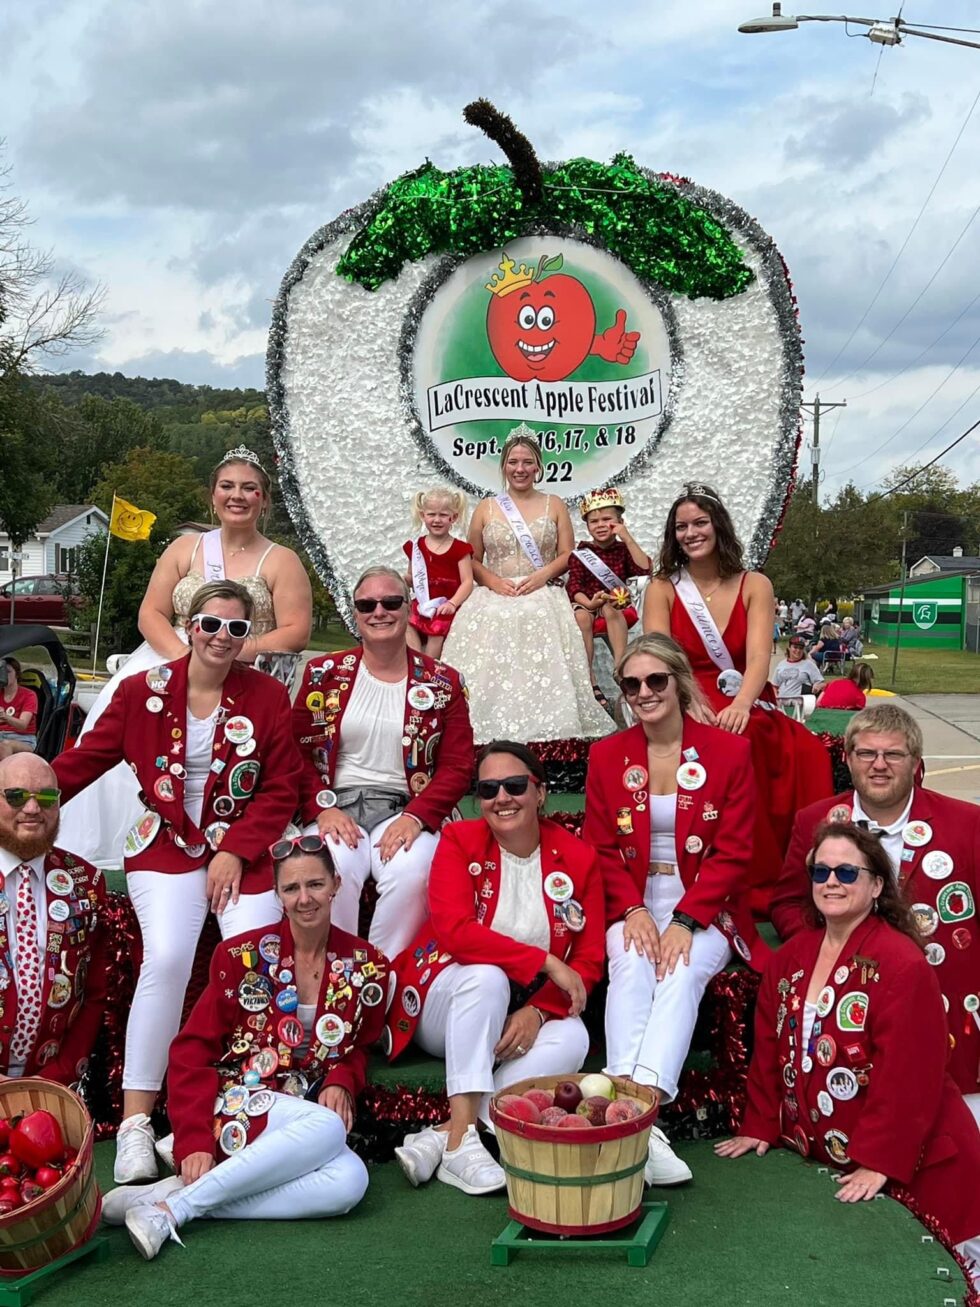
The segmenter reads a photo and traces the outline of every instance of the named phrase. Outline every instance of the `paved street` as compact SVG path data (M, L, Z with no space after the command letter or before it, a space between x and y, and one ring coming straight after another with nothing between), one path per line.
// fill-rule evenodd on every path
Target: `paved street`
M924 737L927 787L948 795L980 804L980 695L952 694L921 694L898 700L920 724Z

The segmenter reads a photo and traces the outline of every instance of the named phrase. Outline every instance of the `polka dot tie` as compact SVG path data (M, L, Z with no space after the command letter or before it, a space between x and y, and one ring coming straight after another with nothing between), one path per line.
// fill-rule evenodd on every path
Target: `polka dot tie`
M21 864L17 894L16 946L17 950L17 1019L10 1046L11 1061L26 1064L33 1049L41 1017L42 982L37 933L37 909L33 886L32 870L28 864Z

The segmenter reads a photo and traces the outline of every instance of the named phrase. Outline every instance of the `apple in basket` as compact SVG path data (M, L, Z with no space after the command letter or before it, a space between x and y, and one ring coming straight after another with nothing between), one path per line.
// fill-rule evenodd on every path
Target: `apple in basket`
M600 1073L594 1073L583 1076L578 1085L583 1099L587 1099L599 1096L608 1102L616 1098L616 1089L612 1081L606 1076Z
M32 1169L62 1159L65 1151L65 1145L59 1121L49 1112L39 1109L21 1118L10 1132L9 1150L20 1161Z
M0 1177L16 1177L20 1174L22 1169L21 1162L11 1151L0 1154Z
M574 1113L582 1100L583 1096L578 1084L572 1081L562 1081L555 1086L554 1095L554 1105L563 1108L566 1112Z
M542 1112L539 1124L547 1126L558 1126L568 1115L563 1108L556 1106L552 1106L547 1108Z
M588 1119L575 1113L568 1115L557 1123L557 1128L574 1129L582 1129L591 1130L592 1126Z
M536 1125L540 1120L540 1110L534 1102L521 1095L504 1095L497 1102L498 1110L511 1117Z
M534 1103L542 1113L554 1105L554 1097L552 1093L546 1090L537 1088L531 1088L524 1093L523 1097Z
M45 1164L39 1167L34 1174L34 1182L46 1191L59 1183L65 1172L57 1167Z
M606 1112L610 1104L608 1099L602 1096L593 1096L584 1099L577 1107L576 1114L586 1119L591 1126L599 1126L606 1123Z
M628 1097L622 1097L606 1104L604 1120L606 1124L616 1124L639 1118L648 1109L649 1105L636 1098Z

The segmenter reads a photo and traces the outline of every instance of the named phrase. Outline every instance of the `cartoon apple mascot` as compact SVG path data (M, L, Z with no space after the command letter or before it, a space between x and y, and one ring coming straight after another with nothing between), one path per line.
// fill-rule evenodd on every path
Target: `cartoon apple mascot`
M397 562L417 489L453 483L474 499L499 490L499 452L509 430L523 422L539 436L545 464L543 489L571 503L597 485L617 484L629 503L631 531L648 545L661 537L666 511L681 485L694 478L715 484L726 498L752 567L764 563L788 496L798 447L802 357L795 303L785 266L771 238L733 200L667 173L653 173L622 153L606 164L582 158L544 165L512 122L482 99L468 106L463 116L497 143L507 162L445 170L428 161L312 234L285 275L273 314L267 361L269 399L285 497L304 545L347 622L352 622L351 587L367 560Z

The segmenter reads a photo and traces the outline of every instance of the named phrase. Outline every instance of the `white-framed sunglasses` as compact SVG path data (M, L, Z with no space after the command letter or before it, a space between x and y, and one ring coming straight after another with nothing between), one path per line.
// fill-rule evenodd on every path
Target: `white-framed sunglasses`
M200 613L192 616L191 621L198 624L200 630L205 634L212 636L225 628L232 639L243 639L249 635L252 623L250 619L238 618L225 618L212 614Z

